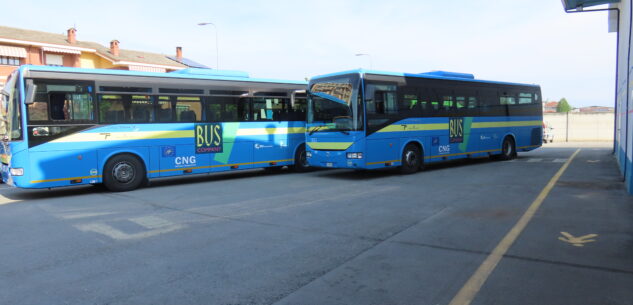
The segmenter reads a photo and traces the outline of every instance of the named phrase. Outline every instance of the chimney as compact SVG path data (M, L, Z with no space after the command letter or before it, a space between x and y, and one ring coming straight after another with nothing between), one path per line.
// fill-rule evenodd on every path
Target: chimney
M118 57L120 53L119 52L119 41L117 40L112 40L110 43L110 51L113 56Z
M182 53L182 47L178 46L177 48L176 46L176 57L178 61L182 61L183 58Z
M75 28L71 28L67 30L67 41L71 44L76 44L76 30Z

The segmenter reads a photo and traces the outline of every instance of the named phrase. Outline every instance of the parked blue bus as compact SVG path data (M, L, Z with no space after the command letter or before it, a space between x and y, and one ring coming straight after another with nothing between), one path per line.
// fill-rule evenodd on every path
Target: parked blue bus
M517 152L532 150L542 145L542 107L540 86L478 80L471 74L437 71L418 74L411 74L356 70L315 77L309 81L306 143L307 147L306 155L310 166L332 168L373 169L391 167L398 168L403 173L414 173L426 163L462 158L492 156L506 160L514 158Z
M305 151L306 82L264 80L250 78L244 72L189 69L168 73L160 73L39 66L22 66L10 76L2 93L0 132L3 138L1 156L3 181L9 185L24 188L47 188L74 185L103 183L110 191L131 191L147 182L152 178L257 168L276 168L293 165L298 171L306 168Z

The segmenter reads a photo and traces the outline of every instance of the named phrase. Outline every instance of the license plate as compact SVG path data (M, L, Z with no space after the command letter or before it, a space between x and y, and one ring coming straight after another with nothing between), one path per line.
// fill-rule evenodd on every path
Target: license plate
M333 167L333 163L329 162L327 164L326 162L326 167Z

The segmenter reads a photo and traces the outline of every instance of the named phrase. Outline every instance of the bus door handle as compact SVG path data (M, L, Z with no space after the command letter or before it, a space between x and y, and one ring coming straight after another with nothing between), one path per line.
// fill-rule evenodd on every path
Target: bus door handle
M106 139L112 134L110 133L101 133L99 134L104 136L104 139Z

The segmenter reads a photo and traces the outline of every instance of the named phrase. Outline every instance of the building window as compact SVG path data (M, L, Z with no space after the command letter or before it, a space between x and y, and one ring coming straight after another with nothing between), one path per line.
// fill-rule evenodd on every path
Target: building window
M45 55L46 59L46 65L51 66L63 66L63 57L62 55L54 54L47 54Z
M0 56L0 64L2 65L6 65L19 66L20 64L20 58L14 57L12 57Z

